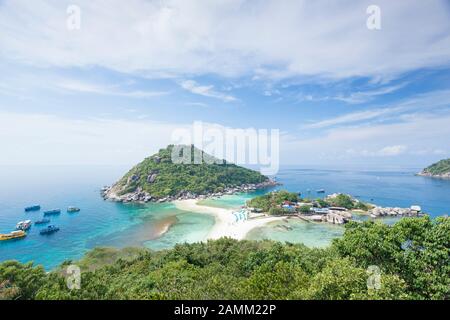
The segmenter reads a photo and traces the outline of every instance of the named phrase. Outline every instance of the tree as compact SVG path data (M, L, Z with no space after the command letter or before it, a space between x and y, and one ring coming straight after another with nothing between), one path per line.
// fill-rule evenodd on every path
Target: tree
M266 300L275 299L301 299L305 297L305 292L308 286L309 280L308 275L304 272L300 266L290 262L279 261L273 267L267 263L256 269L244 284L245 288L246 299Z
M25 300L32 299L37 291L43 284L45 280L45 270L40 266L34 268L33 263L22 264L17 261L6 261L0 265L0 299L18 299Z
M380 223L366 222L362 224L352 223L348 224L344 236L333 243L342 256L353 257L359 266L366 268L370 265L378 265L385 273L397 274L405 281L413 297L421 299L448 299L450 291L450 261L449 257L450 239L450 221L448 217L440 217L433 220L427 216L419 218L404 218L392 226Z
M307 214L311 212L311 210L310 206L304 205L302 206L300 206L298 210L299 210L300 213Z

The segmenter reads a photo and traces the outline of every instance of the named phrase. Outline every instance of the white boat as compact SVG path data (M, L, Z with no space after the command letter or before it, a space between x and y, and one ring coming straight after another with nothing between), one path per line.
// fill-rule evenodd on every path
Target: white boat
M21 221L17 223L16 228L18 230L26 231L27 230L31 227L31 222L32 224L31 220L24 220L26 221Z

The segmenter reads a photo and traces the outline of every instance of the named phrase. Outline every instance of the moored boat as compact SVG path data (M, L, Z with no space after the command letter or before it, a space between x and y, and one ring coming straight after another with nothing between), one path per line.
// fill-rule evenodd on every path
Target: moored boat
M56 232L60 230L60 228L53 225L51 225L46 228L42 229L40 232L41 235L48 235Z
M325 190L323 189L319 189L315 191L318 193L325 193Z
M44 211L44 215L51 215L60 214L61 212L61 210L59 209L54 209L52 210Z
M17 231L13 231L8 234L0 234L0 241L3 241L17 239L25 237L27 234L23 230L19 230Z
M34 222L35 225L40 225L45 224L50 222L50 219L46 218L44 218L40 220Z
M27 206L24 210L27 212L32 211L38 211L42 208L41 207L40 205L33 205L28 207Z
M31 227L31 220L24 220L26 221L21 221L17 223L16 228L18 230L26 231L27 230Z
M67 208L67 212L70 213L79 212L80 210L80 208L70 206L70 207Z

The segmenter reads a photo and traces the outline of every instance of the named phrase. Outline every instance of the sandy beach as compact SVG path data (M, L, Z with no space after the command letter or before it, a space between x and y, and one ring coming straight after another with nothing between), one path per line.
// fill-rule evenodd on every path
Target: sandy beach
M268 223L275 221L281 221L284 217L263 217L253 218L243 221L235 222L234 218L232 214L233 210L221 208L200 205L196 202L199 200L191 199L193 200L179 200L173 202L178 209L212 215L215 217L215 224L206 239L217 239L223 237L229 237L240 240L245 238L248 233L255 228L261 227Z

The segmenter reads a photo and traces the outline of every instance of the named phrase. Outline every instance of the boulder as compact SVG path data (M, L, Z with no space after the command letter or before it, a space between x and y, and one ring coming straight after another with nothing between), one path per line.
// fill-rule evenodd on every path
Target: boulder
M131 183L138 181L140 177L138 176L140 175L134 174L130 176L127 181L127 185L129 185Z
M158 164L161 162L161 158L159 156L155 156L153 159L154 162Z
M147 183L153 183L156 179L157 175L158 177L157 173L151 173L153 174L149 174L147 177Z
M326 215L326 220L328 223L339 224L343 224L345 223L345 219L341 215L334 213L330 213Z

